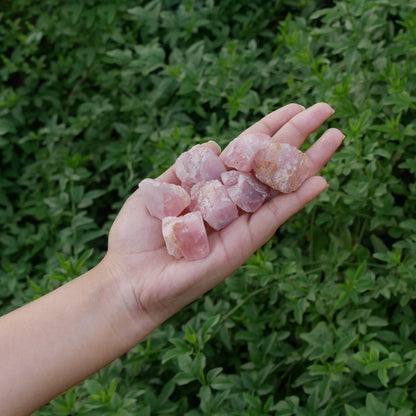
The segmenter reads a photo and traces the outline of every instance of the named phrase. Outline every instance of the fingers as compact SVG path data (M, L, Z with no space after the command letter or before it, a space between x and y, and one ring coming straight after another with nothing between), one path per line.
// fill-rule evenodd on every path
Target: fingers
M326 103L318 103L305 110L301 105L292 103L285 106L267 115L243 132L246 133L264 133L272 136L275 141L289 143L297 147L301 146L305 139L333 114L334 110ZM307 154L313 160L314 168L311 174L316 174L326 162L329 158L328 156L338 147L342 140L342 133L335 129L330 129L308 150ZM175 174L173 166L157 178L158 180L176 184L180 184ZM222 151L215 142L208 142L203 145L208 146L218 154Z
M289 194L280 194L266 204L249 219L249 225L254 244L264 244L273 234L278 227L326 188L328 184L324 178L317 176L313 176L306 181L302 185L297 191ZM330 159L345 137L341 131L332 127L326 131L306 152L311 161L311 175L316 175ZM267 228L268 221L270 229Z
M179 180L176 176L175 174L174 165L172 165L164 172L158 177L156 179L162 182L172 183L173 184L180 185L180 181Z
M298 104L291 103L267 115L244 131L244 133L264 133L272 136L286 123L293 117L305 110L304 107ZM174 172L173 165L157 178L157 179L161 181L176 184L180 184ZM218 155L221 151L221 150L216 142L211 141L204 144L210 146Z
M308 156L312 163L311 171L311 175L316 175L325 165L329 160L333 154L340 145L345 137L343 133L339 130L335 128L331 128L326 131L306 152L307 156Z
M299 148L308 136L313 132L335 112L327 103L318 103L291 118L273 135L273 139L282 143L288 143Z
M256 212L251 215L244 215L221 231L221 236L222 244L220 250L226 253L226 248L233 248L233 253L228 255L228 265L231 267L235 266L243 257L248 256L268 241L276 231L278 227L318 195L327 187L327 182L324 178L317 176L312 176L295 192L287 194L280 194L268 202ZM306 152L311 161L311 175L316 175L329 160L333 154L342 142L344 135L338 129L332 128L326 131Z
M264 133L272 136L286 123L295 116L305 110L305 108L298 104L292 103L270 113L261 119L243 132L244 134L249 133Z

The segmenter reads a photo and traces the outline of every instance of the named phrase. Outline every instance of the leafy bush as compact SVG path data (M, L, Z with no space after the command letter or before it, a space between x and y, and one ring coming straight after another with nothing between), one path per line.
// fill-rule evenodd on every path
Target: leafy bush
M291 101L307 105L326 100L337 110L330 123L347 134L343 145L323 172L330 185L326 192L290 221L231 278L169 320L130 352L38 411L35 415L299 415L412 415L416 400L415 312L416 240L415 200L416 150L416 3L396 0L287 1L220 1L207 0L97 1L64 2L19 0L1 5L0 128L1 175L0 180L0 313L7 312L79 275L102 258L110 225L122 203L141 178L158 175L173 162L176 155L198 142L213 139L223 145L260 116Z

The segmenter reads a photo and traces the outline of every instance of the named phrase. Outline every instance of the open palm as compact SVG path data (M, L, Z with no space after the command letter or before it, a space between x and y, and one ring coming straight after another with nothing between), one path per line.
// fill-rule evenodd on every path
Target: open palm
M132 301L139 312L147 317L152 326L158 325L184 306L222 281L247 260L249 256L271 238L278 227L326 188L327 183L321 176L311 176L296 192L289 194L280 194L265 204L255 214L244 214L221 231L209 233L210 253L208 257L195 261L177 260L167 253L161 231L161 221L148 214L139 190L135 191L124 204L110 232L108 252L105 259L111 270L120 279L127 279L131 291ZM296 104L290 104L271 113L245 131L267 133L276 141L289 143L295 146L300 147L309 134L314 131L334 113L329 104L319 103L306 109ZM344 136L338 129L332 128L327 130L306 152L312 162L312 174L316 175L326 163L340 144ZM177 184L178 180L170 167L158 180Z

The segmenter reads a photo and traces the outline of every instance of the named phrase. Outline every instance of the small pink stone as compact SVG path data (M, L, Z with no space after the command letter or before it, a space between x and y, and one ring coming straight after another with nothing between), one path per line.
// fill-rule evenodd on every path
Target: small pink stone
M284 193L289 193L297 190L310 174L309 168L310 164L309 157L295 147L285 143L268 142L258 152L254 161L253 170L256 177L262 182L274 189Z
M234 170L225 172L220 176L227 190L230 197L235 204L243 210L251 213L256 211L270 195L270 188L260 182L250 173L245 173Z
M206 231L201 212L195 211L179 217L165 217L162 221L162 233L164 238L168 253L178 259L183 257L189 261L197 260L207 257L209 253L209 245Z
M242 172L248 172L252 171L254 159L261 146L272 140L269 135L262 133L248 133L239 136L230 142L230 143L224 150L221 155L223 161L226 166Z
M175 163L175 172L177 177L185 188L190 188L196 183L220 178L222 172L227 171L223 163L219 157L210 147L201 145L194 145L189 151L185 152L178 157Z
M139 184L139 188L144 198L146 207L151 215L160 219L169 216L178 216L190 203L190 196L183 188L177 185L162 182L148 178L143 180Z
M218 180L210 180L210 181L198 183L191 189L191 204L190 209L193 211L200 211L205 221L214 229L218 231L225 227L238 217L238 209L229 196L226 187Z

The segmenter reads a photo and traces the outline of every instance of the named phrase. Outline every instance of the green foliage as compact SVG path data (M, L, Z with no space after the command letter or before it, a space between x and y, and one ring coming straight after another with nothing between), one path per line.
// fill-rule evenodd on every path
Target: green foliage
M0 163L0 313L4 313L59 286L95 264L104 254L108 229L123 201L142 178L159 174L173 162L175 157L194 143L214 139L223 145L260 116L291 101L307 105L327 100L337 110L329 123L346 133L344 144L323 171L330 188L280 229L274 238L224 283L182 311L121 358L42 408L35 415L264 415L287 416L386 415L405 416L413 414L416 401L415 311L416 277L416 158L416 2L395 0L307 1L156 0L150 1L17 1L0 3Z

